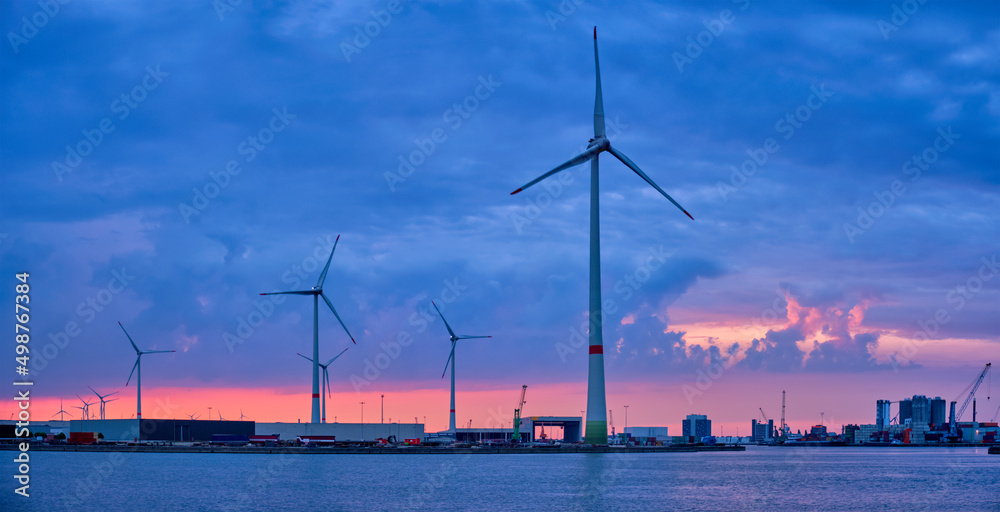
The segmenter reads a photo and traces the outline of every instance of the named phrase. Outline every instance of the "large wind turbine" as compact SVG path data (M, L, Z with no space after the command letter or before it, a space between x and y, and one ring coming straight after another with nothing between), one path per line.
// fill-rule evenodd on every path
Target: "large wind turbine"
M318 300L321 296L353 342L356 342L330 301L324 293L322 287L327 275L329 267L339 239L338 235L327 262L320 276L316 286L308 290L262 293L259 295L292 294L313 296L313 310L314 314L313 325L313 351L312 400L311 423L319 423L321 419L320 410L320 381L318 323Z
M450 404L449 431L453 436L456 432L455 395L455 352L456 342L461 339L491 338L491 336L482 336L456 335L443 316L436 304L432 300L432 303L442 319L449 333L451 344L451 352L442 375L442 379L450 366L451 370L451 389Z
M88 388L99 398L100 402L100 419L103 420L105 419L105 410L106 403L112 401L117 400L117 398L109 400L104 399L108 397L118 393L117 391L108 394L103 396L96 392L93 388L88 385Z
M118 322L134 349L137 355L137 358L127 381L126 386L128 386L132 375L136 373L137 379L137 409L136 416L137 420L141 421L141 356L145 354L160 353L170 353L175 352L175 350L141 351L136 345L121 323Z
M596 26L594 32L594 41L596 80L596 88L594 118L594 137L584 152L515 190L512 196L559 172L590 160L591 166L590 231L589 344L589 367L586 430L584 442L591 444L607 444L607 423L601 310L599 216L599 186L598 155L606 150L638 175L693 220L690 214L656 184L634 163L624 154L612 147L606 136L597 44Z
M347 347L336 356L332 358L325 364L318 365L322 368L323 377L322 388L323 386L322 395L322 412L321 419L322 423L326 423L326 398L329 393L332 399L331 387L329 383L328 366L345 352L346 352ZM300 353L297 354L311 362L314 361L313 360Z

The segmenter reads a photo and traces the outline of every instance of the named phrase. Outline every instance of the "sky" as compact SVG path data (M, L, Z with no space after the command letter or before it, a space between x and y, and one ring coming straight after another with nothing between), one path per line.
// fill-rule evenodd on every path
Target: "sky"
M3 2L0 11L0 261L3 274L0 302L14 304L18 272L29 272L32 415L45 420L62 407L77 419L78 395L116 392L107 417L129 417L135 412L135 383L125 384L136 357L118 321L142 349L177 351L143 357L143 403L146 417L245 417L259 421L309 421L311 367L297 353L311 354L312 314L307 296L275 301L258 293L312 287L339 236L324 290L357 342L353 344L327 308L319 311L321 359L349 350L330 367L330 421L425 421L428 431L447 429L449 381L440 377L451 346L431 300L459 333L493 337L459 342L456 355L458 423L508 427L523 383L528 385L524 415L578 415L586 408L589 166L571 168L513 197L509 193L579 152L593 135L594 86L593 27L597 26L608 138L693 216L693 222L607 152L600 157L601 254L607 399L618 429L628 425L664 425L677 433L686 414L708 414L718 435L745 431L762 412L778 422L784 389L791 429L874 422L875 401L923 394L953 400L1000 351L1000 5L995 2L767 2L752 0L693 2L297 2L220 0L215 2L74 2L45 9L38 2ZM980 416L997 410L988 380L978 395ZM0 405L3 420L15 412L12 402ZM2 349L13 359L16 342L7 339Z

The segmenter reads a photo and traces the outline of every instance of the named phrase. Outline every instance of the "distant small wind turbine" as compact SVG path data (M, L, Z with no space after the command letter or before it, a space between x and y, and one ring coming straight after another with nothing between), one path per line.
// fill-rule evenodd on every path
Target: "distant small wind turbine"
M243 411L241 407L240 412L240 421L243 421L245 417Z
M121 323L122 322L118 322L134 349L137 355L137 358L126 384L127 387L132 375L136 373L137 379L137 403L136 418L141 421L142 418L141 413L141 356L145 354L160 353L171 353L176 352L175 350L141 351L136 345Z
M194 414L189 414L189 419L192 420L197 420L200 416L199 412Z
M64 421L64 414L69 413L63 409L63 401L61 397L60 399L60 410L56 413L51 416L53 417L56 415L60 415L60 421Z
M318 322L318 300L321 296L355 345L356 342L330 301L323 291L323 287L340 235L338 235L327 262L315 286L311 289L307 290L262 293L259 295L293 294L298 295L313 295L313 353L312 396L311 423L317 423L321 422L320 407L320 384Z
M93 388L88 385L87 387L99 398L100 402L100 419L104 421L105 417L106 403L118 399L104 400L108 397L118 393L117 391L108 394L103 396L96 392Z
M693 217L624 154L612 147L606 136L603 102L597 46L597 35L594 27L594 41L596 84L594 119L594 135L584 152L538 177L510 194L516 194L561 171L589 161L591 165L590 232L589 335L589 366L586 429L584 442L590 444L607 444L607 414L603 352L601 284L600 279L599 187L598 157L601 153L607 151L633 171L686 215L693 220Z
M76 395L83 404L83 406L76 406L75 408L81 409L81 420L90 420L89 411L89 406L93 404L85 400L78 395Z
M449 334L449 338L451 343L451 351L444 370L442 374L442 379L448 371L450 364L451 372L451 388L450 403L449 426L449 433L456 434L456 423L455 412L456 408L455 401L455 352L456 342L461 339L468 339L491 338L491 336L456 335L443 316L436 304L432 300L432 304L443 321Z
M321 422L326 424L326 398L328 394L332 397L331 387L329 383L328 366L334 361L346 352L347 348L346 348L336 356L332 358L325 364L318 365L322 368L323 379L322 388L322 407ZM298 352L298 355L311 362L313 360Z

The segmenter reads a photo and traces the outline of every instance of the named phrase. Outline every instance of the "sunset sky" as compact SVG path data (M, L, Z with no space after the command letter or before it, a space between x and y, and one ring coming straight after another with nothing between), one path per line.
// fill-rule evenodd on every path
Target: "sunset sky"
M815 424L874 423L875 401L921 394L955 400L986 362L1000 362L1000 6L996 1L934 2L580 2L302 2L71 2L48 14L35 1L1 3L0 81L0 300L13 309L15 272L30 272L33 416L45 420L63 404L75 419L78 394L119 391L108 417L130 417L135 411L135 385L124 386L135 358L119 320L141 348L178 352L143 356L143 410L148 418L216 414L265 421L308 421L311 368L296 352L311 353L312 315L309 298L292 296L278 304L258 293L311 287L337 235L341 235L324 289L358 343L354 346L327 308L320 309L320 352L324 360L350 348L332 367L327 417L349 422L378 420L381 394L385 394L385 421L426 421L428 432L447 429L448 380L440 378L451 345L430 303L435 300L458 333L492 335L493 339L461 341L456 354L459 424L509 426L522 383L529 385L525 415L579 415L586 405L587 354L580 344L587 321L589 166L579 166L513 197L510 192L581 151L593 133L593 25L597 25L609 139L695 217L693 222L619 162L601 155L601 218L607 393L617 429L629 425L665 425L678 434L685 414L708 414L718 434L747 433L760 408L778 422L784 389L793 431ZM979 414L993 416L1000 393L984 382ZM7 338L4 376L14 378L14 340ZM0 405L2 420L14 413L14 401Z

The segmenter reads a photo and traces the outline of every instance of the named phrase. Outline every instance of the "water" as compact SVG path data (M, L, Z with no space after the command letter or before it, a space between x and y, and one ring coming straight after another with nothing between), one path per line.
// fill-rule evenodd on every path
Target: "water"
M33 511L88 510L308 510L554 510L791 511L959 511L1000 510L1000 455L988 455L985 448L785 448L751 446L744 453L468 455L272 455L31 452L31 498L15 496L9 475L0 492L0 509ZM12 476L14 451L1 452L3 472Z

